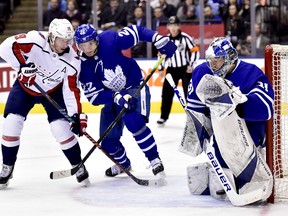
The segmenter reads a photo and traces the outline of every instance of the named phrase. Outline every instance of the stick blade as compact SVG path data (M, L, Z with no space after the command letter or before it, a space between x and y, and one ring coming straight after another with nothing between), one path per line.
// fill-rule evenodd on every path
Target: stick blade
M155 179L149 180L149 184L148 184L149 186L158 187L166 186L167 184L167 180L163 178L158 178L160 179Z
M50 173L50 179L59 179L68 177L72 176L71 170L63 170L59 171L54 171Z
M79 167L77 166L73 168L68 170L54 171L50 173L50 179L59 179L68 177L72 176L78 171Z
M152 179L146 180L135 178L134 180L138 185L152 187L161 187L167 185L167 183L166 179L162 178L156 179Z
M252 191L246 194L240 194L242 195L237 194L237 195L231 197L231 194L229 198L229 199L231 203L235 206L243 206L247 205L252 204L259 201L263 196L263 190L261 189L257 189L259 190Z

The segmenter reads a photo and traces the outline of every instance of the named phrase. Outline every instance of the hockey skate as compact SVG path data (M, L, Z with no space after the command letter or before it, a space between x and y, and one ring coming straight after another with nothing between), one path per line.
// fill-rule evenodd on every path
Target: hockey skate
M0 189L4 189L7 188L10 180L13 176L13 174L14 166L11 166L3 164L1 173L0 174Z
M161 178L165 178L166 176L165 172L164 171L164 167L161 160L158 158L153 159L155 160L150 161L150 164L148 168L151 167L152 167L152 171L154 175L159 177Z
M167 120L161 118L158 120L157 121L158 126L164 126L164 125Z
M84 165L82 165L76 173L76 178L79 183L85 187L87 187L91 185L90 181L89 180L89 174Z
M113 165L113 166L109 168L105 171L105 175L109 177L114 177L124 172L116 165ZM132 169L130 164L127 168L123 167L125 170L129 171L133 170Z

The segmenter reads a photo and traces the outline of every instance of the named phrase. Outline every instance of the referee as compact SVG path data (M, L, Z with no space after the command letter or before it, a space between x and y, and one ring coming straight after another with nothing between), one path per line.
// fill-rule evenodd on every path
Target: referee
M187 95L188 85L191 78L194 65L200 56L199 49L190 36L180 30L180 22L177 16L171 16L168 20L167 27L169 34L170 40L174 42L178 48L177 49L173 56L161 64L158 69L159 69L160 76L164 77L163 69L165 64L167 67L166 74L170 73L176 85L178 85L179 80L181 79L184 93L186 99ZM166 79L165 79L163 84L162 93L161 114L160 118L157 122L158 125L162 125L166 122L169 117L173 101L174 91Z

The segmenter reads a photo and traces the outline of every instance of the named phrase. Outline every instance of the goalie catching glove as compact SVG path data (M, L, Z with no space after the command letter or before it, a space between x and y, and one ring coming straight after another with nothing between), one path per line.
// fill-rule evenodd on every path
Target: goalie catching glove
M133 111L135 110L137 106L137 102L138 100L130 95L129 94L121 95L121 93L119 92L115 92L113 96L114 103L115 103L121 107L131 111Z
M74 114L72 117L74 121L71 125L71 131L75 134L79 136L81 136L86 132L88 117L86 114L82 113L80 114Z
M211 75L207 74L202 77L197 87L196 93L200 100L208 107L218 120L221 120L229 115L235 109L238 104L246 102L247 98L241 91L238 87L233 86L231 82L220 77Z
M168 58L172 57L175 52L177 48L177 46L171 41L170 40L168 36L163 36L156 34L153 37L152 42L153 40L154 45L161 54L165 54Z
M36 76L37 68L35 64L33 63L26 63L28 64L24 64L20 65L20 72L18 76L19 81L20 81L26 85L28 86L32 86L34 84Z

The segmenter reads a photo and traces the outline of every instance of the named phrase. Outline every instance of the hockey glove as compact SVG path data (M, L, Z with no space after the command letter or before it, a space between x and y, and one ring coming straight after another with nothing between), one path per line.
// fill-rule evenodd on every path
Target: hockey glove
M32 86L34 84L36 76L37 68L35 64L33 63L30 63L26 64L22 64L20 67L20 74L18 76L19 81L20 81L28 86Z
M230 86L228 86L226 82L222 78L208 74L205 74L200 81L197 87L196 92L196 93L199 98L206 106L210 108L211 112L216 116L216 118L220 120L228 116L236 107L236 105L232 98Z
M127 110L134 111L136 109L137 103L137 99L128 94L125 94L123 97L120 92L115 92L113 97L114 99L114 103L115 103L123 108L126 108Z
M88 117L86 114L82 113L80 114L75 114L71 117L74 119L74 123L71 124L71 131L75 134L79 136L81 136L86 132Z
M246 95L244 95L241 91L239 87L237 87L233 86L231 90L231 95L232 99L236 105L241 104L247 101L248 100Z
M170 40L168 36L161 36L157 34L155 34L152 39L155 47L158 49L161 54L166 54L167 57L172 57L175 52L177 48L177 46L171 41Z

